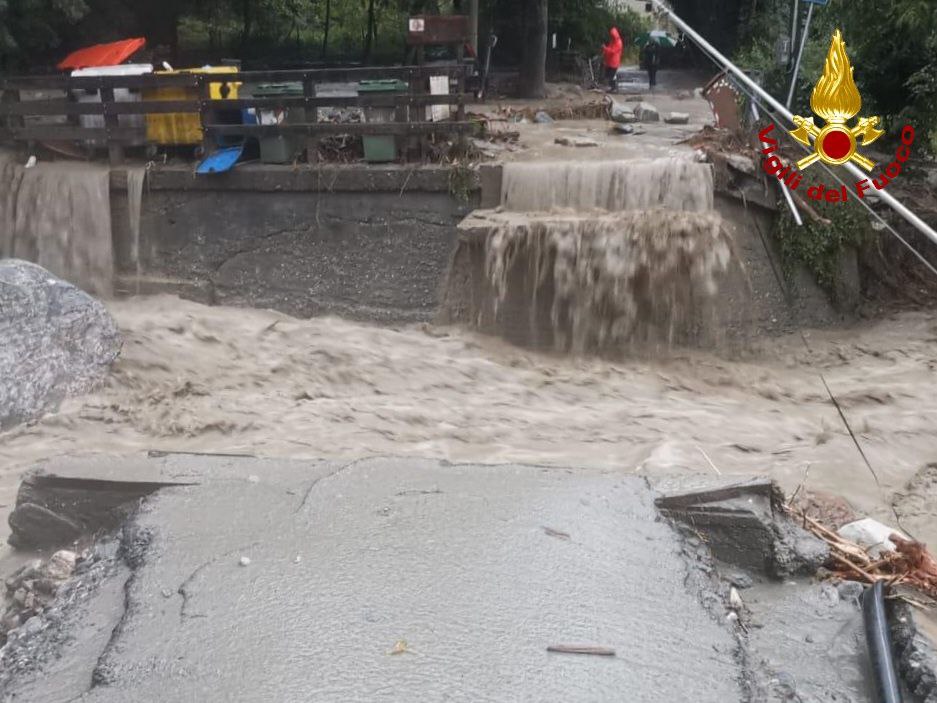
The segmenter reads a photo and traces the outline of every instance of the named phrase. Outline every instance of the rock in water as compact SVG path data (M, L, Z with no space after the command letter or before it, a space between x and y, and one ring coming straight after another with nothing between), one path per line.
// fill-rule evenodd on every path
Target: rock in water
M116 323L101 303L79 289L55 277L40 266L16 259L0 260L0 400L0 431L55 410L65 397L88 392L105 377L120 351L121 342Z
M637 122L637 118L633 110L613 100L610 100L608 108L609 117L613 122L625 124Z
M587 137L575 136L560 136L555 139L555 143L563 146L580 147L595 147L599 145L595 140Z
M683 125L689 123L690 116L689 113L674 112L670 112L664 120L667 124Z
M639 122L660 122L660 114L657 108L649 103L645 102L640 102L634 109L634 113Z

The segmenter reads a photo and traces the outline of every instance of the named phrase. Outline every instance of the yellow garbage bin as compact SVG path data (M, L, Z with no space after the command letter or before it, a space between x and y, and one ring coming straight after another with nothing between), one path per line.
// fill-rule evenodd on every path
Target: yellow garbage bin
M151 114L146 116L146 134L148 142L160 145L196 145L202 142L202 132L199 114L195 113L177 113ZM201 97L197 89L184 87L166 87L143 91L143 101L178 100L197 100ZM212 99L237 99L241 82L213 81L210 85L210 95ZM207 67L158 72L155 75L162 75L186 73L219 75L237 73L238 69L232 66Z

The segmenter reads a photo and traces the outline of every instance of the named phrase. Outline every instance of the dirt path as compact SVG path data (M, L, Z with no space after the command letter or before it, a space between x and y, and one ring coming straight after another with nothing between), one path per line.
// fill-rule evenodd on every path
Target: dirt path
M757 360L729 361L696 352L677 352L671 360L612 362L534 354L464 330L422 327L380 328L334 319L297 320L269 311L206 307L167 296L118 301L109 305L125 336L124 352L107 387L91 396L67 402L60 413L3 435L0 445L0 504L12 505L19 473L35 462L59 455L135 453L151 449L339 458L394 454L496 463L508 461L613 467L627 473L659 475L690 472L773 476L790 491L807 475L809 488L843 495L860 511L894 523L891 503L914 478L912 493L896 499L904 526L926 541L937 543L937 472L924 466L937 460L937 313L904 314L860 329L808 334L809 352L799 336L771 342ZM818 377L821 371L837 396L878 476L879 486L865 466Z

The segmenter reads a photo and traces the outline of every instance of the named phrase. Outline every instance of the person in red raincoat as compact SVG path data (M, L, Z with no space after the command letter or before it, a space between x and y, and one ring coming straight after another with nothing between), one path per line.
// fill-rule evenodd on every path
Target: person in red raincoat
M602 49L603 53L603 64L605 68L605 78L609 82L610 90L614 91L617 87L617 75L621 62L623 47L623 42L616 27L612 27L609 32L610 40L608 44L603 45Z

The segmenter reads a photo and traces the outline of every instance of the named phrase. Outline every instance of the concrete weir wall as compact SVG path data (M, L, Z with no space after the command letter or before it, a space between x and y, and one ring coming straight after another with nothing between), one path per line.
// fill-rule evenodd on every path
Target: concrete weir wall
M835 305L805 268L795 271L793 280L785 276L779 244L774 235L774 193L759 179L739 176L732 181L716 178L714 207L732 241L733 255L728 271L718 279L718 292L712 299L695 301L694 318L698 328L680 342L693 346L745 348L756 337L788 332L799 327L832 327L849 320L859 290L848 300L839 300ZM468 324L523 346L554 348L558 337L550 319L555 295L550 275L545 277L529 257L517 256L507 277L509 283L505 298L500 301L486 270L486 241L492 232L493 221L486 214L500 212L502 177L499 167L485 167L480 172L480 210L461 224L459 238L438 319L442 322ZM849 262L844 259L843 265L858 268L854 251Z
M174 292L203 302L273 308L300 317L328 314L384 322L429 320L434 316L461 219L474 208L474 201L462 202L449 192L450 169L446 167L359 166L287 167L248 166L227 174L195 177L189 167L159 167L149 170L144 188L140 223L139 262L133 258L133 237L128 212L127 171L112 172L112 222L118 277L114 290L119 294Z
M111 172L111 215L116 267L116 294L171 292L206 303L273 308L300 317L333 314L354 319L382 322L430 321L479 323L470 313L480 299L492 298L483 267L483 238L458 226L474 209L500 206L503 169L497 164L481 166L464 200L450 193L452 170L446 166L353 165L284 167L249 164L227 174L196 177L189 166L155 166L149 170L143 190L138 247L129 215L128 170ZM827 326L843 319L805 271L792 285L780 280L780 254L772 237L773 199L765 195L762 182L750 179L744 184L716 184L716 208L731 230L742 269L721 288L716 304L720 325L731 338L783 331L795 326ZM512 338L503 327L517 327L508 319L481 328Z

